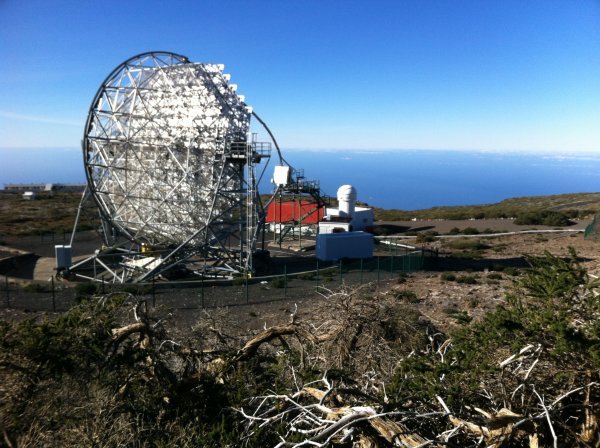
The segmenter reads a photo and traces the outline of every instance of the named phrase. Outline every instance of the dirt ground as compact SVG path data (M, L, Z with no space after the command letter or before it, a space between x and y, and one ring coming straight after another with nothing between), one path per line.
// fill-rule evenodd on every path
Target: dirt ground
M515 224L513 219L475 219L471 220L427 220L405 221L395 221L393 222L383 221L375 223L381 226L389 226L394 234L404 232L435 231L441 234L445 234L455 227L461 230L468 228L474 228L482 232L487 229L500 232L509 232L529 230L549 230L556 229L553 227L537 225L519 225ZM576 220L576 224L564 228L568 230L583 230L591 221L591 219Z
M518 271L527 266L523 256L528 255L542 254L546 251L558 256L566 256L570 247L574 248L590 273L600 275L600 243L583 239L583 233L566 232L562 233L521 234L489 237L473 236L486 244L487 248L476 258L462 258L448 249L446 240L438 240L424 245L441 253L440 258L426 271L409 274L405 280L399 281L397 276L383 278L375 288L378 294L393 294L420 312L422 316L434 326L443 331L459 326L472 319L476 320L503 302L506 290L516 277L513 268ZM228 307L226 311L243 331L250 332L288 321L291 310L298 306L298 317L309 318L313 302L327 300L325 290L309 287L298 289L287 298L247 304L242 301L237 305ZM444 234L454 227L461 229L472 227L482 230L489 229L499 231L530 230L532 227L516 226L510 220L478 220L474 221L429 221L381 223L404 229L400 231L434 230ZM201 313L226 312L213 307L207 310L164 306L162 312L169 313L172 330L181 337L187 337ZM38 312L0 307L0 319L18 320L39 315L52 316L51 311ZM444 273L452 273L456 278L471 277L475 280L472 284L441 280ZM588 223L583 220L568 230L583 230ZM35 242L27 240L20 248L35 249ZM333 290L340 288L340 283L335 282L325 286ZM40 252L48 258L49 247L43 247ZM174 296L189 294L186 290L179 290ZM231 294L231 290L223 289L221 294ZM302 280L294 280L295 285L301 285ZM404 291L412 291L415 296L408 295ZM348 287L359 287L355 284Z

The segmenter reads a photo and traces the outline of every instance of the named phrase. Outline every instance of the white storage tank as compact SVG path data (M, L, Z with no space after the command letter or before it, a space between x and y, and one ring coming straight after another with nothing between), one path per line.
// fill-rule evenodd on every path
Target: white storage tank
M356 204L357 196L357 192L355 188L351 185L342 185L337 192L337 196L339 212L339 216L348 217L352 217L354 214Z

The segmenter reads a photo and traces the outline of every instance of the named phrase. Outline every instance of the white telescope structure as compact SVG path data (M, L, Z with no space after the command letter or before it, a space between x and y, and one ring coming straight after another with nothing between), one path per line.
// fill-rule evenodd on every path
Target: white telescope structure
M102 220L105 245L125 257L111 265L100 253L94 261L94 275L87 274L87 278L97 279L96 265L106 267L104 274L116 282L141 281L184 267L202 275L225 276L252 271L257 238L264 221L264 215L258 194L256 167L270 157L270 143L257 143L251 134L250 123L252 115L271 133L237 92L237 85L229 83L230 75L223 73L223 64L192 63L184 56L166 52L150 52L133 57L116 67L98 89L89 111L83 139L83 151L88 190L98 207Z

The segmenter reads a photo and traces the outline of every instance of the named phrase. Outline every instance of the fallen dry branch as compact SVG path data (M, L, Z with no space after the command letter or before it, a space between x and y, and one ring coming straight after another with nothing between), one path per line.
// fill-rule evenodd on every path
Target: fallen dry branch
M127 337L135 333L147 332L148 328L147 324L144 322L136 322L124 326L119 328L112 329L111 334L112 340L117 344L123 340Z
M238 351L236 355L232 359L233 363L244 361L255 355L261 345L274 339L287 335L295 334L298 328L293 324L287 324L289 325L275 326L264 331L246 343L243 348Z
M277 448L290 447L297 448L306 446L323 447L352 440L364 447L397 446L410 448L430 446L434 441L426 439L410 429L404 424L392 419L402 414L397 412L384 412L376 405L349 405L341 392L324 376L322 381L328 389L323 390L307 385L291 396L283 395L268 395L260 398L260 402L252 415L247 414L242 408L238 411L247 420L249 431L256 423L261 427L287 422L289 434L306 434L305 440L295 443L286 441L284 435Z

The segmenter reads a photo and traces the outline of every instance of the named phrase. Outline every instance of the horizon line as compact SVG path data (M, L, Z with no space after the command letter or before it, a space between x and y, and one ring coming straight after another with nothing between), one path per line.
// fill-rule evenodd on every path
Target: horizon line
M341 152L345 151L351 153L398 152L417 152L421 151L440 152L461 152L503 154L516 154L553 155L600 155L600 148L596 150L570 150L566 149L562 150L550 149L490 149L468 148L366 148L345 148L311 147L284 147L281 151L299 152L297 151L314 152ZM53 146L0 146L0 150L5 151L32 150L65 150L70 151L74 150L81 151L81 147L73 146L51 145Z

